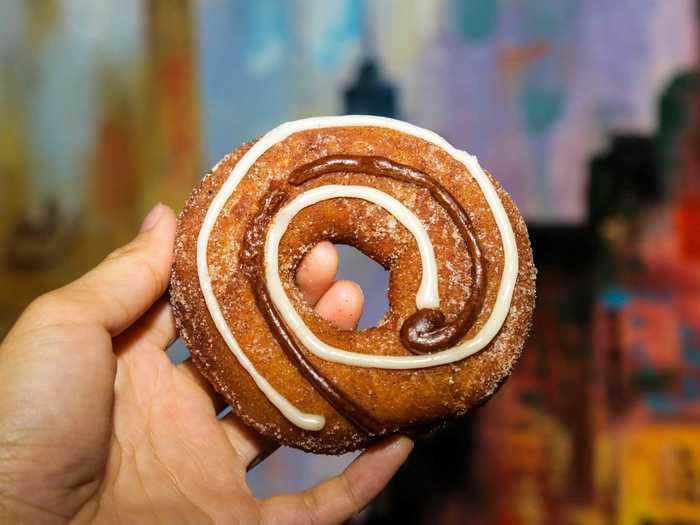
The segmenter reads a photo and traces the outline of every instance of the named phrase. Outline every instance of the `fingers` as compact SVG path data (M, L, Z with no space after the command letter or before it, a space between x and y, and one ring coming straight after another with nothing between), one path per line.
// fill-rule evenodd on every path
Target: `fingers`
M192 382L199 389L209 396L212 401L213 410L215 415L219 413L226 408L227 403L223 396L216 392L209 382L204 378L190 358L186 361L177 365L177 373L187 380Z
M306 301L313 305L315 305L323 295L331 286L334 282L338 267L338 254L334 245L328 241L322 241L304 256L297 270L296 279L298 285Z
M280 448L281 444L274 442L270 442L267 446L262 448L258 455L253 458L253 460L248 463L246 470L248 472L252 470L257 466L264 461L271 455Z
M221 425L227 437L241 459L241 463L248 471L261 462L278 448L280 447L273 439L263 436L252 429L245 425L235 413L229 412L221 421Z
M405 437L400 437L377 444L366 451L353 462L343 473L301 493L274 497L262 503L263 522L278 522L283 515L288 522L319 525L340 523L362 510L381 491L408 456L413 447L413 442Z
M315 309L320 316L329 321L341 329L346 330L351 330L355 328L361 316L364 302L364 296L361 287L357 284L351 281L342 280L335 282L321 298L316 305Z
M176 335L176 330L174 318L167 296L163 296L140 318L127 330L114 339L114 352L119 355L129 350L136 342L140 346L146 345L158 349L166 349L174 342Z
M314 306L319 315L344 330L351 330L355 328L361 315L364 301L364 297L361 288L357 284L350 281L335 281L339 262L338 253L334 245L328 241L322 241L303 257L296 274L296 281L305 299Z
M175 215L171 209L159 203L147 216L137 237L130 243L116 250L95 268L77 280L38 299L34 308L42 313L40 317L44 323L87 323L101 326L113 336L119 334L143 314L164 292L168 284L176 225Z
M321 316L342 329L351 330L356 326L362 312L364 298L360 286L350 281L334 281L338 266L338 254L332 242L324 241L315 246L303 259L297 271L297 283L306 300L315 305L316 310ZM244 463L251 469L277 449L277 445L270 440L257 434L243 424L235 414L231 413L222 420L222 425L231 443L241 456Z

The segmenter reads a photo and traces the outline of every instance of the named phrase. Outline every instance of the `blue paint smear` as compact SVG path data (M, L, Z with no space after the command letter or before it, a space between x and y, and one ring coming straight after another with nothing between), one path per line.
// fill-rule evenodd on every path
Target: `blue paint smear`
M662 414L668 414L673 413L676 409L676 404L668 395L654 393L645 395L644 398L650 409L654 412Z
M247 60L254 59L256 55L265 49L283 42L289 42L289 14L282 4L274 0L257 0L253 2L244 2L240 4L240 20L245 22L243 29L245 37L243 47L243 53Z
M700 398L700 383L697 378L690 377L685 380L683 387L683 393L685 398L689 400L694 400Z
M683 359L686 365L690 366L694 368L696 367L700 367L700 353L697 349L693 348L683 348Z
M362 37L366 8L365 3L361 0L348 0L343 3L342 12L336 20L330 23L322 38L321 45L314 51L315 62L322 71L334 71L346 57L347 46L351 43L359 41Z
M628 291L618 288L612 288L602 292L600 296L600 301L603 305L605 307L610 310L617 311L621 310L628 304L631 299L631 295Z
M289 79L293 76L292 61L284 59L287 55L296 52L291 42L290 25L290 10L293 4L273 2L266 0L262 2L241 2L227 1L198 3L199 17L200 74L207 150L208 164L214 163L240 144L262 134L290 116L293 92L289 91ZM280 59L269 60L264 68L255 68L256 53L262 53L276 46L284 47L284 56Z

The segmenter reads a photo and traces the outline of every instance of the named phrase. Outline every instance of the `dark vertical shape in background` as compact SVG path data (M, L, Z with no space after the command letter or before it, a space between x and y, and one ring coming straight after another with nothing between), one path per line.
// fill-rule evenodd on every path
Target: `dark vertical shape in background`
M370 16L366 0L362 5L363 10L362 19L362 59L356 73L356 77L343 92L344 114L359 114L381 116L393 118L398 118L400 113L398 106L398 88L392 83L384 78L377 55L377 43L375 27L376 21Z
M472 455L474 436L473 419L470 415L426 437L419 438L414 452L384 492L372 506L366 521L367 524L400 523L406 525L431 522L431 514L440 512L448 506L448 500L455 498L466 504L465 494L470 493L472 467L469 461ZM398 87L384 77L374 52L374 37L371 26L366 22L363 40L364 57L351 84L343 91L344 113L372 115L396 118L400 116Z
M391 83L383 78L378 64L374 59L366 57L359 67L356 79L344 92L344 114L361 114L394 117L398 117L397 98L397 88Z
M682 72L675 76L660 96L658 114L659 125L657 139L657 149L664 182L664 195L676 202L676 220L679 231L681 244L684 254L691 259L700 260L700 241L696 233L700 230L700 73L696 64L692 70ZM700 0L696 4L696 22L700 20ZM695 45L700 54L700 41Z

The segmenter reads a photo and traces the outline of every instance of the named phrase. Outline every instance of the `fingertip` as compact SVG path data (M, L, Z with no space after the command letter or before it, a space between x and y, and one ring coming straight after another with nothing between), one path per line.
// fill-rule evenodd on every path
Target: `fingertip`
M401 435L399 435L389 439L386 443L381 444L385 447L393 454L402 455L406 457L410 454L414 447L414 441L408 437Z
M78 279L55 292L65 305L62 315L77 318L83 321L102 325L115 337L137 320L161 297L168 287L172 262L177 223L174 211L166 205L158 204L146 216L138 234L130 243L113 251L97 266ZM71 309L67 306L75 303Z
M347 469L345 473L360 506L364 506L379 494L406 460L413 448L413 441L403 435L388 438L373 445L363 452Z
M141 225L139 232L142 233L151 230L158 222L164 210L163 208L163 204L159 202L150 210L144 218Z
M277 496L263 502L262 510L266 518L297 515L306 523L343 523L361 510L381 492L404 462L413 447L413 443L408 437L396 436L384 440L370 447L350 464L343 473L319 484L299 494Z
M316 305L316 310L319 315L343 330L351 330L355 328L361 316L364 303L364 295L362 289L357 283L346 280L342 280L334 283L323 295Z
M138 234L134 240L135 245L148 254L158 273L169 274L172 261L174 244L177 226L177 218L175 212L167 205L158 203L145 217Z
M404 435L396 435L378 442L365 450L358 459L358 463L365 465L380 463L386 467L386 472L389 477L403 464L413 450L414 446L414 441Z
M158 203L153 207L145 217L139 230L139 237L144 236L150 236L155 235L159 237L163 236L174 239L177 220L175 213L170 207L162 203Z
M306 301L314 306L333 283L338 269L339 260L338 253L334 245L328 241L323 241L318 244L304 256L296 272L296 281Z
M414 441L407 437L402 435L394 435L377 442L365 450L361 456L369 459L379 457L385 458L381 461L386 461L393 464L402 464L414 448ZM394 458L389 461L389 457Z
M173 209L170 206L163 204L160 205L164 208L164 216L166 221L171 225L175 225L177 221L177 215Z

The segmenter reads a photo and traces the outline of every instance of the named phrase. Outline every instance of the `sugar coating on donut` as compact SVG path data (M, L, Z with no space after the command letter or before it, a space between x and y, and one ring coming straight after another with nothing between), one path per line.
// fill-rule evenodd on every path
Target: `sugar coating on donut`
M363 432L336 411L285 356L256 306L250 284L241 273L239 255L248 225L259 209L260 201L272 185L283 185L294 168L327 156L345 154L381 156L421 170L440 181L469 213L486 261L487 283L483 310L465 338L475 334L491 313L503 265L503 245L488 203L468 170L445 151L418 138L397 131L369 126L312 129L298 132L267 150L250 168L224 206L212 230L208 245L208 268L214 292L230 330L257 371L288 400L308 413L321 414L326 422L320 431L304 430L289 422L262 392L233 355L213 323L202 294L196 266L196 246L200 228L212 200L252 143L242 146L221 160L194 190L180 216L171 283L171 298L178 328L203 376L229 401L240 418L260 432L291 446L322 453L341 453L363 447L379 435L428 428L465 413L491 395L512 368L528 335L534 300L535 271L524 221L506 193L494 179L489 177L508 216L517 243L518 271L508 314L498 334L482 351L455 363L414 370L392 370L356 367L330 362L306 352L306 359L328 379L383 425L376 436ZM318 338L332 346L358 353L395 356L408 355L397 334L403 321L416 310L416 294L422 273L415 239L398 221L378 205L357 199L337 198L312 205L296 214L279 245L279 275L286 294L303 321ZM354 245L390 270L389 311L375 328L347 333L334 328L304 302L294 282L295 269L304 254L318 242L326 240ZM331 184L369 186L394 197L412 211L422 222L434 246L442 311L449 318L457 314L469 298L472 264L464 242L449 215L425 190L403 182L340 172L294 187L286 187L291 199L315 187Z

